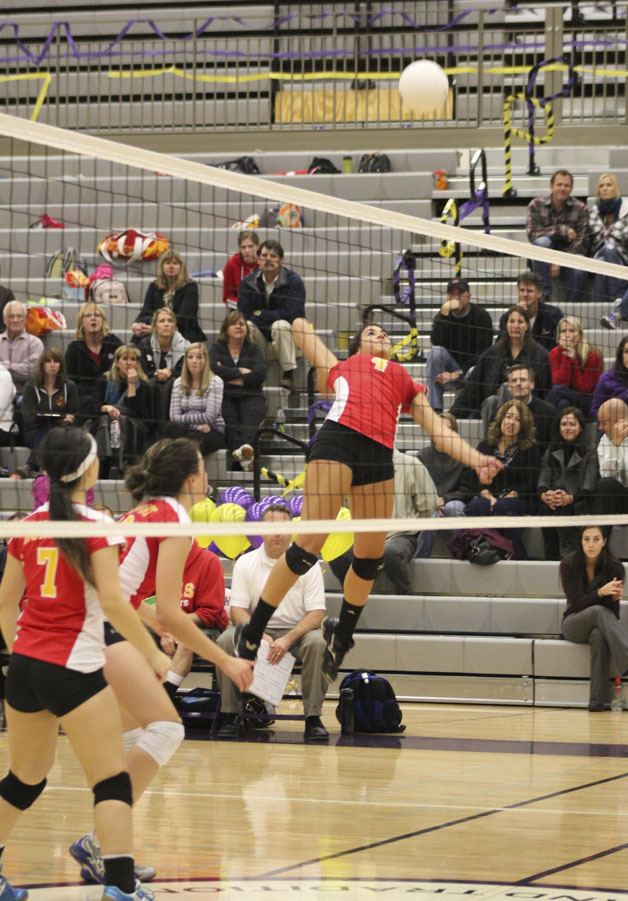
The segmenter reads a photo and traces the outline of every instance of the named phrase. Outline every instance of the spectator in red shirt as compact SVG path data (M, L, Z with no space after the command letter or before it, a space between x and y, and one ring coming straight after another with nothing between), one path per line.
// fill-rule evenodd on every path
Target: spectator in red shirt
M603 356L597 348L590 346L584 334L580 320L576 317L566 316L559 322L557 334L557 345L548 353L552 380L552 386L545 399L559 410L569 406L576 406L586 417L590 419L593 393L604 368Z
M242 230L238 236L238 251L229 258L223 270L223 301L229 309L237 309L238 297L238 290L241 280L250 274L258 268L258 255L260 239L256 231L250 230Z
M228 617L225 605L225 590L223 570L219 559L215 554L193 542L185 566L182 585L181 609L191 616L194 622L213 639L226 628ZM193 652L182 644L176 644L172 636L166 634L161 637L162 648L172 656L171 666L163 687L173 700L178 688L191 670L193 659Z

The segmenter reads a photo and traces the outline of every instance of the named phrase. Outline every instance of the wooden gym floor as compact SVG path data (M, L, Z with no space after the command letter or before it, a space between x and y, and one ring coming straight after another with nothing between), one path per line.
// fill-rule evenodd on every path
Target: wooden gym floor
M338 898L343 899L460 896L470 899L511 898L517 901L580 901L628 897L628 789L628 714L591 714L583 710L447 705L404 705L405 735L341 738L330 701L323 717L333 736L328 746L303 746L300 721L277 721L274 733L252 742L186 741L140 803L136 813L137 859L157 866L156 898ZM67 854L67 844L90 827L91 796L63 736L47 792L23 818L5 854L5 873L16 885L29 887L31 901L97 901L100 889L79 886L77 867ZM0 769L6 766L6 732L0 735Z

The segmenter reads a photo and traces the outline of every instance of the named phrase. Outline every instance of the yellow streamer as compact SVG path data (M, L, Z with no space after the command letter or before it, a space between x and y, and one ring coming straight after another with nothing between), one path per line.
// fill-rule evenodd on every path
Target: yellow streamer
M161 75L170 74L190 80L212 83L223 83L227 84L256 82L267 80L292 82L366 80L376 77L379 81L398 80L400 72L317 72L295 73L267 72L232 75L210 75L189 73L174 66L148 69L109 71L109 78L126 79L140 77L156 77ZM481 71L485 74L510 75L521 75L531 72L532 66L492 66L483 68L475 66L458 66L443 69L446 75L477 74ZM572 69L576 72L594 74L611 78L628 79L628 69L602 69L586 66L577 66ZM539 71L569 71L569 66L561 63L552 63L542 67Z
M25 73L16 75L0 76L0 83L4 83L13 81L34 80L42 80L42 84L32 113L30 117L31 121L35 122L38 120L40 112L47 95L52 79L50 72L39 72L37 73Z

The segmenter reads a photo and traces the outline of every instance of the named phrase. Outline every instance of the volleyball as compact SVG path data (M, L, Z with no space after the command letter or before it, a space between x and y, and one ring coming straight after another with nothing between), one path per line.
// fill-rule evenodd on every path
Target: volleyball
M405 110L421 114L429 114L441 109L448 95L449 85L448 78L441 66L430 60L419 60L408 65L400 75L398 88Z

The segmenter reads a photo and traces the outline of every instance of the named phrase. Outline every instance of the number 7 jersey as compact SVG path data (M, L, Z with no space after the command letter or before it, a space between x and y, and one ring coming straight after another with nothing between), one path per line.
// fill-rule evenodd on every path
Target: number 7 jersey
M96 591L65 558L52 538L35 538L15 537L8 542L8 553L22 563L25 581L25 587L13 650L19 654L82 672L93 672L104 666L103 635L103 613ZM81 505L74 505L80 519L86 523L85 541L89 555L109 546L125 543L122 537L97 538L89 535L89 522L110 522L111 518L106 514ZM25 518L25 522L50 522L47 503Z

